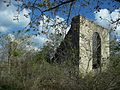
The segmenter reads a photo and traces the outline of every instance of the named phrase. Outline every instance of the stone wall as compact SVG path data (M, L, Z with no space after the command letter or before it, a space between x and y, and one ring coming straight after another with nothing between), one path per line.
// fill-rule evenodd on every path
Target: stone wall
M102 27L97 25L94 23L88 20L81 16L77 16L73 18L71 23L71 27L67 34L65 38L61 43L59 47L60 48L57 48L55 56L53 59L54 61L58 63L69 62L70 59L73 64L74 67L74 65L78 67L80 73L83 74L89 73L91 72L95 72L99 70L105 70L109 62L109 58L108 60L109 54L109 31ZM101 40L101 58L100 67L96 69L93 69L93 35L96 31L99 35Z
M92 22L87 20L83 17L80 17L80 23L79 27L80 25L79 41L79 48L80 46L79 51L80 51L79 55L81 59L79 61L79 68L80 72L85 74L86 73L92 72L96 70L94 69L93 71L93 35L96 31L100 36L101 40L101 64L99 68L97 68L103 70L101 71L105 70L109 62L108 57L109 59L109 30L106 29L100 26L99 26Z

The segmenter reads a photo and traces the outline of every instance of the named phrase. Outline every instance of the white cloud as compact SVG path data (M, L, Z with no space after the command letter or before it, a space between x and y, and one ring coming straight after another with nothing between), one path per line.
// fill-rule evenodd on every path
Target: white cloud
M17 46L18 44L20 48L21 47L25 50L30 51L39 51L41 49L39 48L38 47L31 44L27 45L29 44L25 43L24 40L20 39L22 38L25 38L25 35L23 35L23 36L19 38L18 37L14 37L16 36L12 34L8 34L6 38L6 40L8 40L10 42L16 42L17 44ZM32 37L30 38L26 40L25 39L26 43L27 41L31 42L34 38L35 41L35 39L39 39L41 42L42 40L41 41L39 37ZM43 39L43 38L42 37L42 39ZM25 48L23 48L23 47L24 47Z
M48 39L44 36L40 36L42 35L38 36L33 36L31 41L35 43L36 45L34 46L38 47L42 47L46 41L49 41L49 39Z
M120 24L112 23L112 21L116 21L119 17L120 19L120 9L118 9L114 10L111 14L109 10L105 9L101 9L100 12L95 12L95 17L96 21L95 22L104 27L108 29L112 29L112 28L116 27L115 32L113 30L112 35L114 35L119 38L120 36Z
M43 17L42 15L42 20L38 21L40 22L39 29L39 31L41 34L37 36L33 36L31 41L37 45L33 45L34 47L38 46L36 47L43 47L46 42L46 41L50 41L49 36L51 33L55 33L56 30L57 31L58 31L60 32L56 32L57 33L60 33L65 34L65 31L67 33L70 28L71 27L66 27L68 26L64 23L63 25L57 23L62 23L60 22L64 21L64 18L62 18L58 16L57 16L54 18L49 18L44 15ZM43 33L40 32L44 31L43 32Z
M0 32L6 32L8 29L6 27L2 26L0 26Z
M39 35L41 36L34 37L33 41L39 43L40 46L44 46L43 45L46 41L50 41L49 36L50 33L61 33L63 35L63 39L66 33L67 33L70 28L70 26L69 28L65 22L64 23L64 18L57 16L54 18L50 18L45 16L45 15L41 18L43 19L38 22L40 22L39 29L40 34L43 30L43 34Z
M22 9L24 10L20 13L19 18L19 22L16 22L23 27L27 26L27 25L30 21L30 17L28 13L30 12L30 10ZM25 16L23 15L27 15L27 19Z
M45 16L43 16L43 20L40 21L39 32L40 30L40 32L44 30L45 31L50 33L54 33L55 31L63 34L66 32L68 32L68 31L70 27L68 27L66 23L64 21L65 19L61 17L57 16L54 18L49 18ZM47 27L47 28L46 29L46 27Z
M17 11L17 7L14 5L12 5L8 7L6 7L4 3L3 4L1 0L0 3L0 7L1 5L0 12L0 32L9 32L17 30L25 27L30 21L30 16L27 14L30 13L30 10L28 10L24 9L19 15L19 23L17 20L13 20L17 14L16 9ZM43 16L43 20L40 21L39 32L41 33L41 31L44 31L48 33L48 34L56 32L54 31L57 30L61 33L62 33L62 34L66 32L66 34L69 29L69 27L66 29L64 27L68 27L67 26L65 23L63 28L63 26L63 25L57 23L62 23L60 22L64 21L64 18L62 18L58 16L57 16L54 18L49 18L45 16ZM49 40L45 34L40 34L42 35L34 37L33 38L32 42L33 41L38 44L38 45L43 46L44 43ZM47 24L50 27L46 28ZM27 19L25 16L26 14L28 17ZM54 24L59 24L55 26L54 25ZM51 26L52 24L53 26L53 27ZM50 19L49 21L47 20Z
M16 18L14 16L18 15L17 14L17 10L16 12L17 8L17 7L13 5L11 5L8 7L6 7L6 6L1 0L0 4L1 8L0 9L0 32L8 32L12 31L10 30L15 31L11 29L13 29L24 28L30 21L30 17L29 15L27 19L24 15L24 14L28 14L29 12L30 11L25 9L22 11L21 12L19 15L19 22L12 19Z

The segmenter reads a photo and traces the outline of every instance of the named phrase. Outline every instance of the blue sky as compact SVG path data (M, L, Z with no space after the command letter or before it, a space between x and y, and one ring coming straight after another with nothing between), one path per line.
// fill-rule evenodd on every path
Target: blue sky
M103 3L99 3L101 7L99 12L96 13L96 9L93 8L97 6L97 0L89 0L91 1L89 5L86 7L82 6L81 8L81 5L84 5L84 0L80 0L80 3L76 3L76 4L71 13L72 13L71 16L70 20L71 22L71 18L75 16L75 15L79 15L79 14L86 17L87 19L91 20L104 27L109 29L111 27L114 27L114 25L110 24L110 22L107 21L112 19L115 20L119 18L120 18L120 4L118 2L114 2L111 0L100 0L105 2ZM3 33L12 33L10 32L20 30L25 28L30 21L32 17L27 14L30 13L30 10L24 9L19 15L19 23L18 21L14 21L14 16L18 15L17 14L16 9L18 8L14 5L11 5L11 6L7 8L4 4L3 2L2 4L2 0L0 2L0 32ZM34 37L34 41L35 41L41 46L43 46L43 43L48 39L43 35L39 35L41 36ZM62 15L61 11L60 10L57 14L57 16L53 17L51 15L51 19L53 20L57 20L55 19L59 18L58 23L59 21L59 20L63 20L67 18L67 16L66 15ZM115 34L116 32L117 34L116 36L119 40L120 38L120 25L118 26L117 26ZM28 15L28 17L27 19L24 15L24 14ZM47 12L46 14L49 15L51 14ZM117 7L112 7L115 5ZM104 18L102 19L102 21L100 17ZM108 27L109 25L111 26L109 27ZM79 8L80 6L80 10ZM38 13L37 11L36 13Z

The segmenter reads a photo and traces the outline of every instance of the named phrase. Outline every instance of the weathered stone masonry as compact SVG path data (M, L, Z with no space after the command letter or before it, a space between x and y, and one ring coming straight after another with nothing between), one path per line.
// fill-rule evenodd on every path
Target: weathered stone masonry
M77 16L73 18L71 23L71 27L66 36L64 40L60 45L58 49L57 47L56 53L54 59L56 62L61 63L67 60L67 61L71 59L73 61L73 65L77 65L79 68L80 73L84 74L92 72L99 72L105 70L109 62L109 58L108 60L109 54L109 31L106 29L102 27L97 25L94 23L85 19L85 18L81 16Z

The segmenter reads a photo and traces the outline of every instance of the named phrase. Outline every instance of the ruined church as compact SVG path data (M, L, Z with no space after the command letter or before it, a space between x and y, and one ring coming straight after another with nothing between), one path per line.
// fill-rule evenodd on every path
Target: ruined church
M97 73L105 70L109 63L109 31L106 29L98 25L93 22L88 20L81 16L77 16L73 18L71 23L71 27L64 39L61 43L59 47L57 48L54 59L57 63L61 63L61 64L65 61L69 62L67 61L71 60L72 61L72 65L77 66L79 70L80 73L85 75L86 74L91 72L92 73Z

